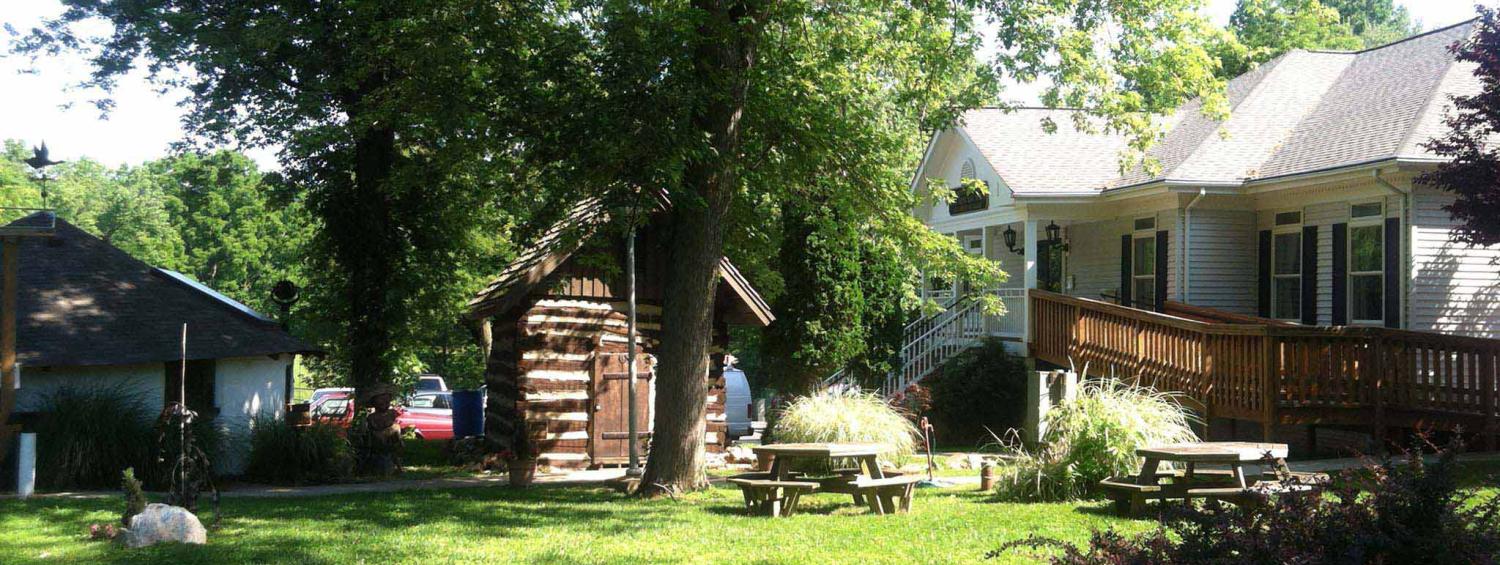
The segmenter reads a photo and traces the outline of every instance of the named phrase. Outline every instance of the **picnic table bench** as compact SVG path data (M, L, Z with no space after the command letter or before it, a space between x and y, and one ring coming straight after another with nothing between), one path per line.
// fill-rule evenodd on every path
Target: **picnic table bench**
M1138 516L1144 514L1146 501L1178 499L1190 501L1194 498L1216 499L1241 505L1256 503L1266 495L1310 491L1313 483L1327 478L1319 474L1290 472L1286 464L1287 448L1285 444L1239 442L1196 442L1143 448L1136 451L1143 459L1142 469L1137 475L1107 478L1099 485L1113 501L1117 512L1123 515ZM1159 469L1165 460L1184 464L1184 469ZM1302 482L1284 483L1279 479L1283 476L1298 476ZM1264 472L1259 469L1260 464L1268 460L1274 468ZM1199 469L1203 465L1224 465L1229 469Z
M770 477L770 473L750 473L729 478L729 482L740 487L746 508L751 514L770 516L790 516L794 514L799 500L803 494L816 491L820 485L816 482L808 481L776 480Z

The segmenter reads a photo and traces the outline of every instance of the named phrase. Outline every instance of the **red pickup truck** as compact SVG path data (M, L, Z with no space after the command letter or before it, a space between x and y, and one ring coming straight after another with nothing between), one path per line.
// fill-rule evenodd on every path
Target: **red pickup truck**
M419 440L441 440L453 438L451 400L448 392L430 392L416 394L408 402L409 406L394 406L398 413L397 422L403 430L412 429ZM311 415L314 419L331 422L347 428L352 420L350 409L351 394L347 392L331 392L320 398L311 406Z

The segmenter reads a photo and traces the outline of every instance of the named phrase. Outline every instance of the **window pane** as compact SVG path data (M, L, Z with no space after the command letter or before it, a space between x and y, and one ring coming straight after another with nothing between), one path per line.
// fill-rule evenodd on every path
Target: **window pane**
M1353 320L1383 320L1383 275L1357 275L1350 277L1351 307L1351 312Z
M1300 274L1301 252L1301 233L1289 233L1287 234L1279 234L1275 236L1274 269L1274 274Z
M1302 215L1300 211L1294 211L1290 212L1283 212L1275 214L1274 219L1275 225L1279 226L1288 225L1295 225L1301 223L1302 219Z
M1383 211L1381 203L1374 203L1358 204L1351 206L1351 217L1355 218L1370 217L1376 217L1381 216Z
M1274 282L1275 286L1274 292L1275 300L1273 317L1280 319L1300 319L1300 277L1277 277Z
M1383 255L1382 226L1376 225L1354 227L1349 230L1350 248L1350 271L1354 272L1375 271L1382 271Z
M1142 276L1155 274L1155 237L1147 237L1133 239L1133 250L1132 254L1133 270L1133 274Z
M435 396L418 396L413 398L410 405L411 408L433 408Z
M1135 278L1132 299L1133 305L1140 308L1146 308L1155 304L1155 281L1154 277L1149 277L1145 278Z
M1135 219L1133 225L1135 230L1145 230L1154 229L1156 220L1153 216L1146 218L1141 218Z

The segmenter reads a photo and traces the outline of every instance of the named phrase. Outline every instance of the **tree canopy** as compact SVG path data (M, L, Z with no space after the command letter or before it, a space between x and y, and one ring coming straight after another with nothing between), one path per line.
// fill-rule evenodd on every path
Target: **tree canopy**
M1455 193L1456 200L1445 208L1460 225L1453 233L1455 241L1481 246L1500 244L1500 185L1500 152L1491 140L1500 128L1500 22L1494 9L1480 6L1478 29L1471 38L1452 47L1458 60L1476 64L1475 74L1481 86L1479 93L1452 97L1453 110L1445 117L1446 135L1425 142L1424 147L1438 155L1452 159L1435 170L1420 177L1417 181Z
M1420 31L1420 25L1412 22L1406 7L1394 5L1394 0L1240 0L1230 19L1228 29L1233 37L1218 46L1222 77L1233 77L1248 71L1255 66L1294 49L1317 50L1353 50L1377 46L1399 40Z

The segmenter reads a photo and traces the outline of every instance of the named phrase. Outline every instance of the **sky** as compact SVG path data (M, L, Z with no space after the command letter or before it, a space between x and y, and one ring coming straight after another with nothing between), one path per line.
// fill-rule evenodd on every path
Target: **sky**
M133 165L168 154L170 144L185 137L180 121L184 110L177 105L184 95L182 91L159 92L140 72L122 78L113 96L115 107L105 119L90 102L98 94L73 87L87 78L89 68L85 60L75 56L45 60L36 75L21 72L33 66L27 57L0 57L0 139L21 139L33 145L46 139L53 159L73 160L85 156L112 166ZM1474 0L1399 0L1428 30L1472 18ZM55 0L7 0L0 8L0 22L25 33L45 18L60 14L63 6ZM1236 4L1236 0L1208 0L1207 13L1218 25L1226 23ZM1008 89L1004 98L1034 104L1038 88L1030 85L1014 85ZM264 168L275 168L274 152L265 148L246 151ZM0 42L9 40L0 33Z

